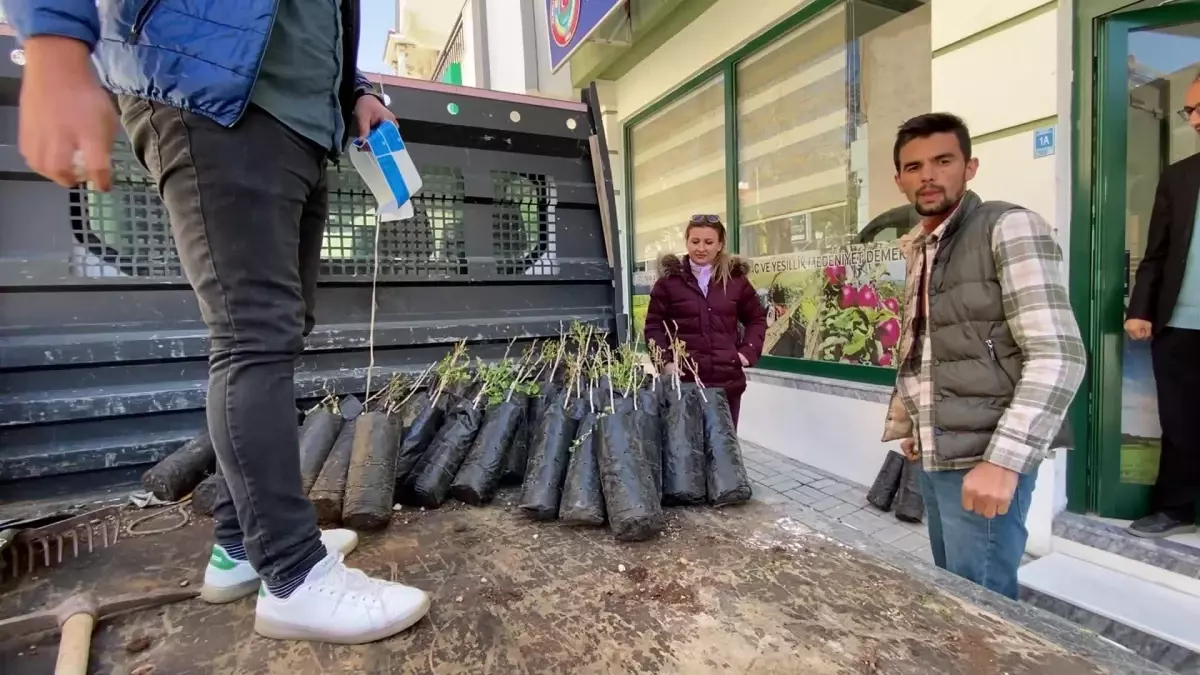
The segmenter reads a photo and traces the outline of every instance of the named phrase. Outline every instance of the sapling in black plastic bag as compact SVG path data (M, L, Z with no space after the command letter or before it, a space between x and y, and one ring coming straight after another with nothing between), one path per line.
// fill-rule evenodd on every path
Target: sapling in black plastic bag
M573 442L558 516L560 520L570 524L597 526L604 524L606 517L605 505L596 447L598 435L598 413L594 399L595 391L588 389L588 410L579 425Z
M531 415L532 397L523 393L514 393L512 401L521 406L523 413L522 417L518 420L518 427L506 452L503 465L502 484L508 485L519 484L523 482L528 458L528 452L531 434L529 419Z
M542 385L537 381L541 374L543 366L539 343L535 341L527 348L518 368L518 380L511 400L521 405L525 412L514 435L504 460L503 484L522 484L525 474L532 429L531 421L536 413L539 419L546 401L542 396ZM535 412L535 400L539 407Z
M891 509L895 498L899 490L906 460L902 454L893 451L889 451L867 495L867 501L878 509L885 512Z
M356 419L349 466L347 473L342 515L342 522L348 527L366 531L383 529L390 520L393 505L395 462L399 436L401 432L399 419L384 412L365 412Z
M339 433L308 494L317 514L318 525L341 525L346 481L352 452L356 425L355 420L364 412L364 405L355 396L345 396L339 406L343 421Z
M617 539L623 541L636 541L648 539L663 530L665 523L641 429L638 423L639 403L634 391L640 368L637 354L626 344L619 352L620 358L616 360L609 357L612 380L607 408L598 421L597 457L609 526ZM624 395L617 398L617 391Z
M665 395L667 402L666 410L662 421L663 433L662 466L662 502L666 505L695 505L704 503L707 497L705 437L702 399L697 383L681 381L681 371L687 358L684 342L672 336L671 356L674 369L668 377L669 384Z
M530 442L528 462L521 495L520 506L531 517L538 520L554 520L558 514L571 446L576 436L579 419L572 414L571 406L573 391L577 393L579 389L579 376L583 366L581 357L572 358L568 356L565 361L566 385L548 404ZM558 365L557 359L551 368L552 376Z
M347 476L353 450L358 414L344 423L332 449L309 493L309 497L316 510L318 525L341 525Z
M478 433L483 417L482 403L483 391L480 387L473 399L465 399L453 394L447 394L450 399L442 424L432 441L404 482L400 494L402 502L414 505L435 508L441 505L449 495L450 488ZM434 396L435 401L442 395L441 385L461 391L468 390L459 386L463 380L472 376L465 362L460 365L457 356L443 373L439 373L439 387Z
M404 431L399 447L395 480L399 486L409 475L427 449L441 425L450 399L445 393L435 401L433 392L426 390L418 392L401 406L398 416L402 421Z
M701 389L706 451L706 485L708 502L718 507L748 501L752 495L752 488L744 465L737 433L725 390L718 388Z
M652 473L658 501L663 501L663 470L665 439L665 418L666 414L669 378L660 377L659 373L663 372L663 352L656 345L650 344L650 356L656 372L642 378L642 386L638 389L639 405L639 422L648 459Z
M557 398L562 388L558 382L557 378L561 378L563 359L566 355L565 334L555 341L548 341L543 344L540 357L541 369L535 378L534 390L530 392L529 430L530 442L540 426L544 415L551 401Z
M432 390L419 390L430 371L424 372L408 395L400 401L398 413L404 425L404 435L399 448L395 481L397 492L402 492L405 482L426 452L443 424L446 412L457 400L448 390L460 387L461 382L470 376L465 360L465 341L457 344L450 352L431 368L436 385Z
M505 473L506 461L518 430L522 429L526 413L524 397L514 397L522 376L521 366L505 358L495 366L480 365L479 371L483 386L479 394L486 408L482 425L450 489L451 496L470 505L480 505L492 501Z
M382 530L390 521L394 501L396 461L402 429L400 418L394 412L395 397L406 385L406 380L397 374L387 386L373 393L369 376L362 413L355 419L351 453L346 478L341 521L348 527L361 530Z
M304 422L299 435L300 464L303 492L307 494L318 476L334 444L344 422L336 396L329 395L306 413Z
M921 469L918 464L921 460L911 460L905 459L899 486L893 504L893 509L896 519L911 523L919 523L923 520L925 509L923 497L919 483L919 477Z

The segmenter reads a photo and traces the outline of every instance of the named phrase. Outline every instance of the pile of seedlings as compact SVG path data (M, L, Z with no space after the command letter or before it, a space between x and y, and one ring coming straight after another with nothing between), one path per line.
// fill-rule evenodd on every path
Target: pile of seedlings
M725 391L703 386L681 340L674 339L666 352L650 344L651 369L634 345L614 346L591 326L574 324L555 339L532 343L521 355L514 355L512 342L500 360L470 362L465 343L456 344L441 360L416 376L396 376L362 402L330 395L306 412L300 432L301 479L322 525L340 524L366 531L386 528L396 503L435 509L450 498L478 507L490 503L504 485L519 486L519 509L533 520L560 520L572 525L608 526L618 540L635 541L650 538L664 528L663 506L711 504L721 507L750 499L751 493Z

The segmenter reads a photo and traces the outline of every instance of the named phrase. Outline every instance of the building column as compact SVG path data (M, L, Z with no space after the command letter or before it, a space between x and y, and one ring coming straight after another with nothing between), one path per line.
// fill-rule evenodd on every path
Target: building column
M623 269L629 269L628 250L631 235L628 228L628 220L626 212L626 184L623 136L624 128L620 120L618 109L617 89L615 81L607 80L596 80L595 84L600 102L600 118L608 144L609 162L613 180L615 205L618 222L618 233L616 245ZM630 312L628 297L620 298L622 313Z
M491 81L488 37L487 0L467 0L462 9L462 22L464 49L462 68L462 84L469 87L490 88Z

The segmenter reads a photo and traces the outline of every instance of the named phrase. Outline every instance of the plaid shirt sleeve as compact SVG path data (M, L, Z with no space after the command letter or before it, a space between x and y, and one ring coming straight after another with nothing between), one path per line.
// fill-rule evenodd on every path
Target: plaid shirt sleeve
M1032 211L1018 210L1004 215L994 228L992 245L1002 290L1003 308L1011 331L1024 356L1024 367L1011 404L1000 420L984 456L984 460L1023 474L1033 471L1047 454L1083 379L1086 367L1086 354L1063 277L1061 252L1049 224Z

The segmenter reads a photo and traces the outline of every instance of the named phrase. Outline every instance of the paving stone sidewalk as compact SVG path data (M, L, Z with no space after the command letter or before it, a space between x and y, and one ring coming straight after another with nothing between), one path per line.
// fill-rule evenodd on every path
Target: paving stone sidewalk
M747 471L754 484L754 497L762 502L775 504L789 502L815 510L880 542L926 562L932 563L932 555L925 523L912 524L900 521L890 512L881 512L866 501L867 487L828 474L790 458L742 439L741 446Z

